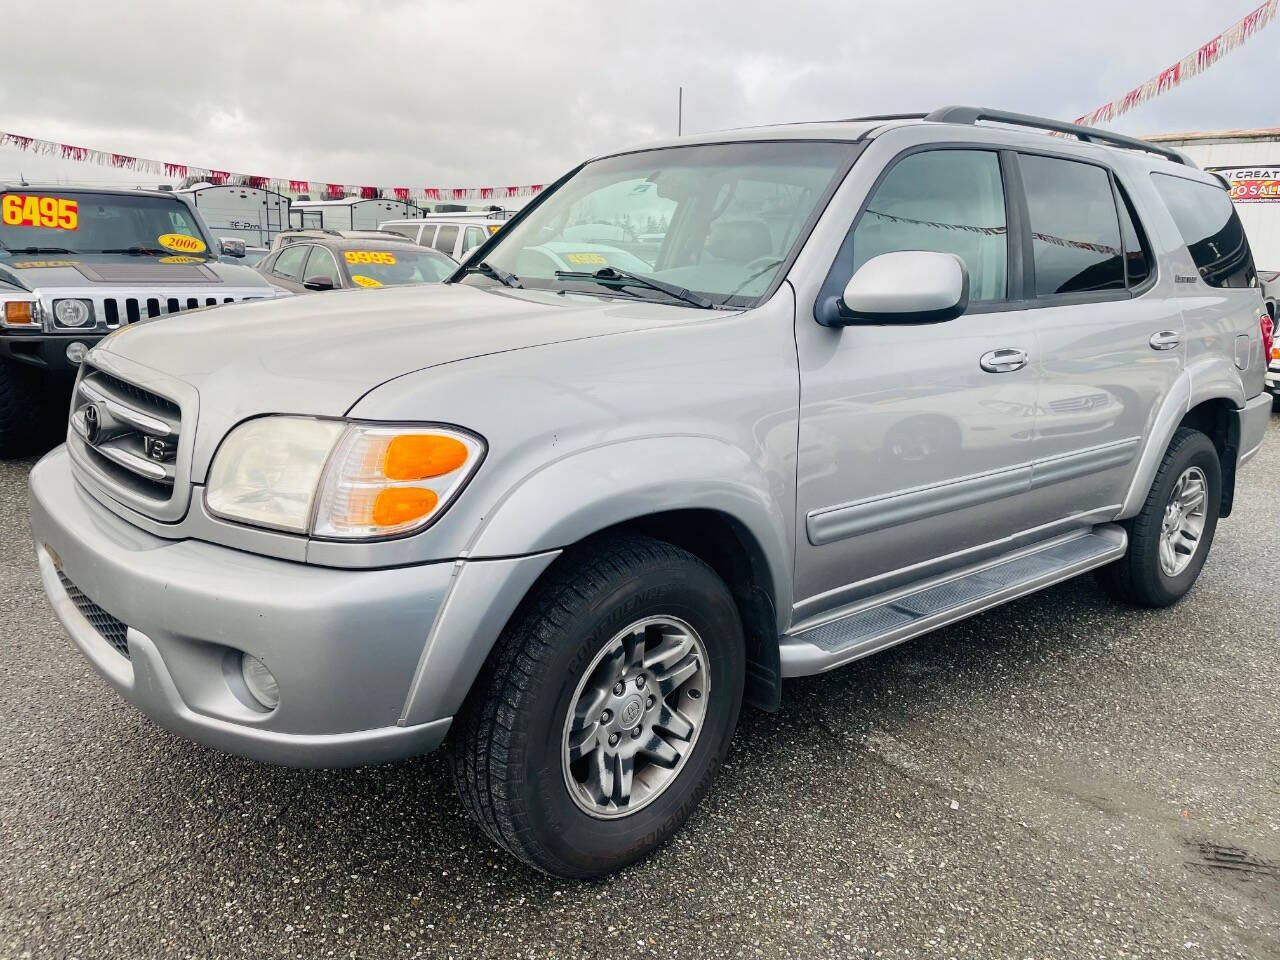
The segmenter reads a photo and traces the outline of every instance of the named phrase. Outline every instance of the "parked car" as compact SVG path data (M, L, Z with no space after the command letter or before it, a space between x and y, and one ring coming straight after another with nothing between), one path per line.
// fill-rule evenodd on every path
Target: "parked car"
M485 216L475 216L463 214L429 216L421 219L387 221L379 225L380 231L404 237L424 247L431 247L460 261L505 225L506 220Z
M68 443L33 468L30 499L41 577L57 615L88 660L129 701L180 735L254 758L302 766L363 764L414 755L446 743L461 799L496 845L560 877L596 877L636 860L672 835L707 790L726 753L743 703L777 710L782 680L827 670L1092 569L1114 597L1153 608L1176 603L1195 583L1242 468L1262 445L1271 402L1262 390L1270 332L1246 240L1224 188L1174 152L1103 131L959 106L916 117L780 126L686 138L585 162L532 204L445 284L353 297L246 305L117 333L88 355L72 407ZM625 270L595 248L582 260L528 255L559 244L577 219L669 223L651 271ZM105 450L155 451L160 453L119 464Z
M216 241L187 197L168 192L0 183L0 456L15 456L40 442L63 421L74 373L90 347L123 324L223 303L284 296L247 267L227 260L244 255L242 240Z
M288 244L330 238L379 240L398 239L378 230L343 230L324 228L306 228L304 229L293 229L280 232L272 239L271 250L277 250Z
M376 239L335 237L322 234L304 241L289 242L263 260L257 269L271 283L294 293L302 294L335 289L367 288L443 281L457 269L458 264L443 254L384 237Z

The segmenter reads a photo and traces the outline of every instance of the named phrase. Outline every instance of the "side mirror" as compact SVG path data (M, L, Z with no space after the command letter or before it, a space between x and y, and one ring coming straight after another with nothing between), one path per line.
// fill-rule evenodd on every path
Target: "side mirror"
M240 239L223 237L219 241L220 250L223 255L235 258L244 258L246 254L246 242Z
M330 277L324 276L319 276L305 281L303 284L305 288L316 291L322 291L331 290L335 288L334 280Z
M965 262L957 255L930 251L900 251L879 255L866 262L849 280L841 297L820 306L819 321L828 326L842 326L862 324L929 323L951 320L963 314L968 307L969 279Z

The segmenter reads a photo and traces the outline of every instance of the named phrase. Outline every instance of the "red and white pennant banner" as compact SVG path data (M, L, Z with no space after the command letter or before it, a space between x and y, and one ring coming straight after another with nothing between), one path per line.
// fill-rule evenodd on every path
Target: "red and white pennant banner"
M1242 45L1274 20L1280 0L1268 0L1225 31L1202 45L1195 51L1119 98L1076 119L1075 123L1090 126L1101 125L1172 89L1188 79L1206 70L1228 53Z
M474 187L417 187L403 186L385 187L249 175L185 164L159 161L51 141L0 131L0 147L12 147L36 154L181 180L196 181L273 190L280 193L305 194L322 198L357 196L369 199L381 198L407 201L453 201L498 200L535 195L543 189L544 184Z

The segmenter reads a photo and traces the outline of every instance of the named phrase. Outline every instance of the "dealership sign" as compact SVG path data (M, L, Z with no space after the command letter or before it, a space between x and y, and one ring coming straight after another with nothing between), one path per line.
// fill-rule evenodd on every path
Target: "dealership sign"
M1237 203L1260 202L1280 202L1280 165L1265 167L1212 168L1210 169L1225 178L1230 184L1231 199Z

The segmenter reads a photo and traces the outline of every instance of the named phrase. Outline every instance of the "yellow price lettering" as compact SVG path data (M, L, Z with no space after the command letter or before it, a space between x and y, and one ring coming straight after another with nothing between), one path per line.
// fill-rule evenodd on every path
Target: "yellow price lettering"
M0 217L5 225L37 227L72 231L78 229L78 201L48 196L13 194L5 194L0 205Z
M354 264L374 264L395 265L397 261L393 253L378 251L345 251L344 256L347 263Z

